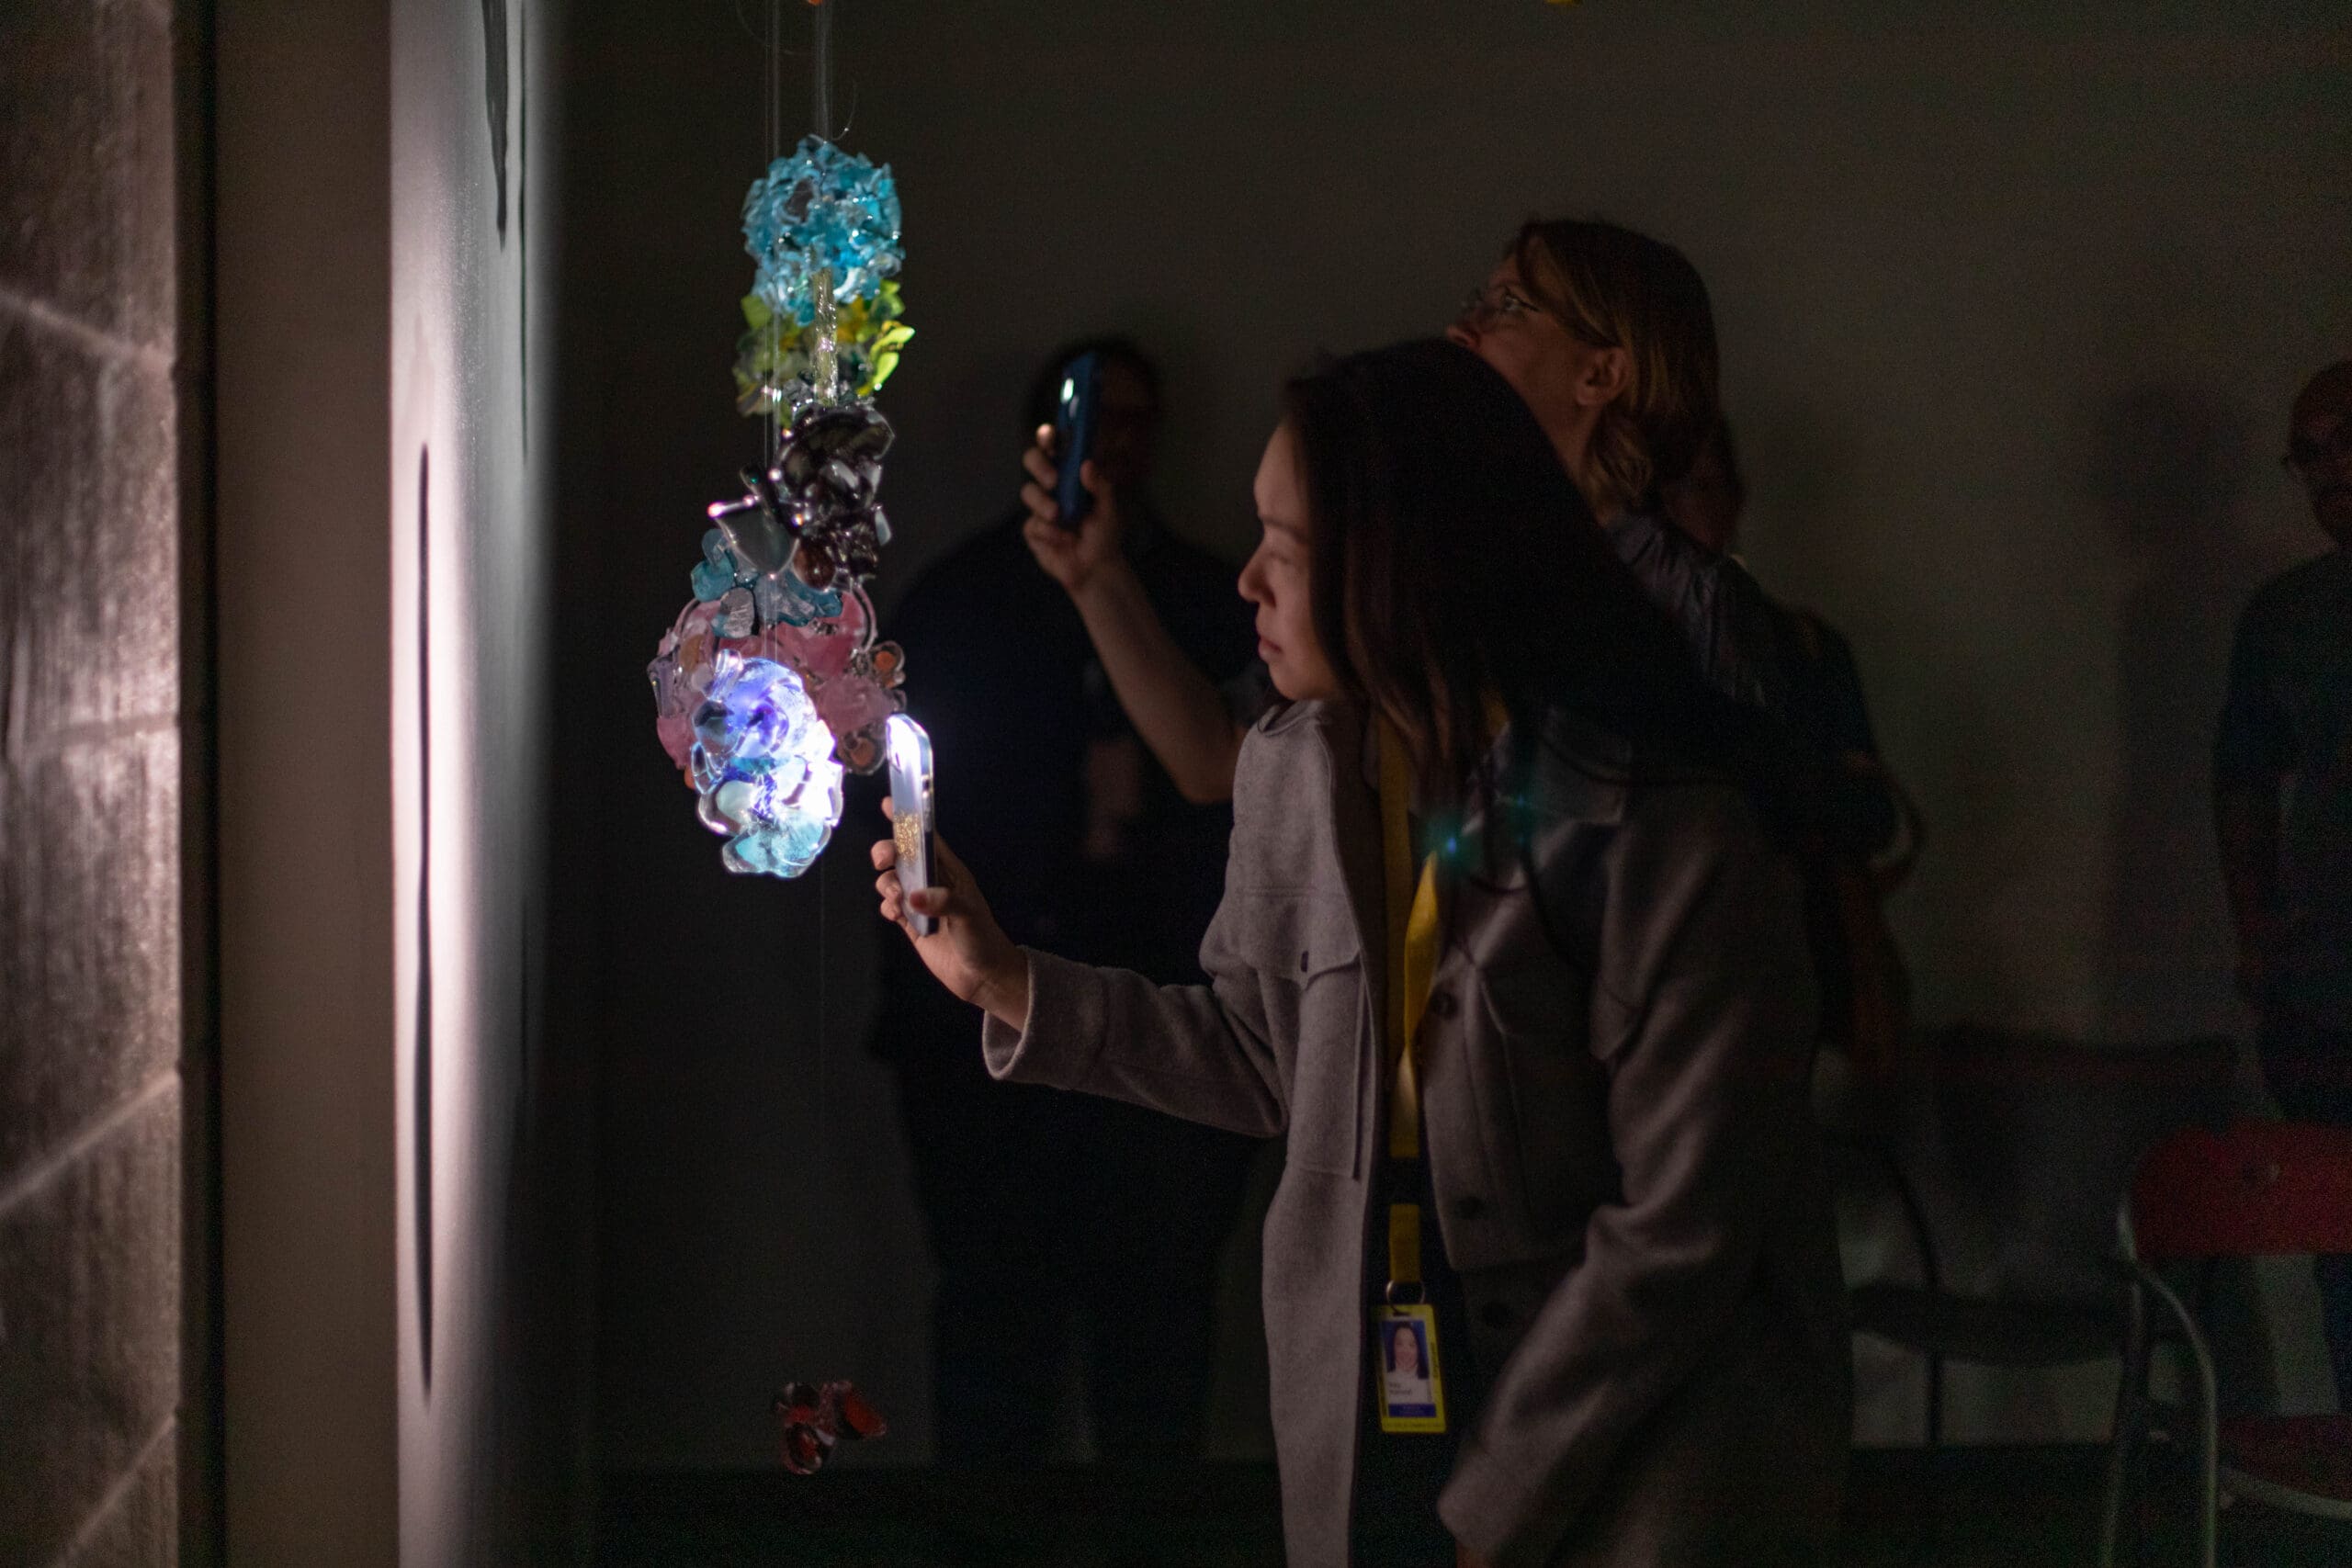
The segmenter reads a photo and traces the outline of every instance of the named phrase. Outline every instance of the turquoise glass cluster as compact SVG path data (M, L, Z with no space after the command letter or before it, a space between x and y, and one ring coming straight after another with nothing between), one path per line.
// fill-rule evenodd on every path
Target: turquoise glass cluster
M901 267L900 206L891 171L812 135L752 183L742 209L746 248L758 265L752 291L780 315L804 327L816 318L818 276L827 274L837 307L869 299Z
M810 589L794 571L761 571L737 556L725 531L714 526L704 534L703 558L689 575L695 600L707 603L720 601L737 585L751 589L759 621L799 626L842 615L843 599L838 591ZM748 636L748 625L741 630L728 630L721 635Z

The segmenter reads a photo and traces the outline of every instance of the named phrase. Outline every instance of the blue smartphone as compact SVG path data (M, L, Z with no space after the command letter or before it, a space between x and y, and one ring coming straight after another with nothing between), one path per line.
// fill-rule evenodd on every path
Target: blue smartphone
M1091 350L1072 359L1064 368L1055 419L1057 464L1057 524L1074 531L1091 510L1091 498L1081 481L1081 467L1091 457L1095 434L1102 355Z

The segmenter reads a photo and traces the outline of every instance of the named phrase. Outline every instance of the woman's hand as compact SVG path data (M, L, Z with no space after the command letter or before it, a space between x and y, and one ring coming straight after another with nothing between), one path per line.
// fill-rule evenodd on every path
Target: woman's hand
M932 843L933 886L910 891L903 889L898 874L896 841L885 838L871 850L883 917L906 931L917 953L936 978L960 998L976 1005L1012 1029L1023 1029L1027 1019L1029 993L1027 959L998 926L967 868L934 834ZM906 918L910 910L934 918L933 934L916 937Z
M1119 544L1121 524L1114 488L1102 480L1096 465L1091 460L1081 465L1080 479L1093 502L1075 531L1061 525L1056 493L1059 477L1052 453L1056 434L1050 425L1038 427L1035 444L1023 454L1023 463L1031 481L1022 487L1021 497L1030 514L1023 527L1024 539L1042 568L1075 599L1084 594L1106 567L1124 561Z

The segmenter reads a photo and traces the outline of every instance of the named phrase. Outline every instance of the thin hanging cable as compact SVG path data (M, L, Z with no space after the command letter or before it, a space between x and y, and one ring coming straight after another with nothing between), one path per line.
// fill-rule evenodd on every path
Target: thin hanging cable
M771 168L782 153L782 0L768 0L765 95L766 168ZM768 397L764 427L765 441L759 461L763 468L774 462L780 434L779 408L775 396ZM776 343L784 327L779 314L771 314L767 327L766 375L772 378L776 359Z
M817 1046L818 1050L815 1154L820 1180L827 1179L831 1171L829 1135L830 1057L829 857L820 856L818 863L819 957ZM812 117L817 136L830 141L831 135L831 21L836 0L811 0L813 27L812 72ZM817 279L814 365L818 395L827 402L834 401L838 395L834 308L829 276L820 272Z
M816 1099L815 1168L820 1180L828 1179L831 1169L828 1143L830 1077L829 1021L830 959L828 947L829 857L820 855L818 860L819 948L820 974L818 977L818 1089Z
M810 331L812 380L818 400L830 405L840 400L836 327L837 315L831 274L819 268L813 277L813 320ZM811 0L813 28L811 111L816 137L830 142L832 133L831 77L831 29L837 0Z
M828 910L829 886L826 857L819 857L819 994L817 1128L816 1153L819 1171L831 1171L828 1146L830 1072ZM836 0L813 0L812 115L819 138L831 139L831 24ZM838 396L834 309L829 277L820 281L815 326L819 395L830 402Z
M814 26L812 111L813 130L822 139L831 141L834 132L832 107L831 56L832 17L838 0L816 0L812 6Z

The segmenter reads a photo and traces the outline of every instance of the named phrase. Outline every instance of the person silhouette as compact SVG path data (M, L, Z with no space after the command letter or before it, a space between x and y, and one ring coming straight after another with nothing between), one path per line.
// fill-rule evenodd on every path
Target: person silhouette
M1046 1463L1065 1426L1061 1406L1072 1349L1082 1350L1086 1413L1100 1459L1155 1464L1199 1458L1214 1366L1216 1268L1246 1192L1255 1141L1137 1107L990 1078L969 1046L978 1015L932 984L901 942L886 946L871 1051L892 1069L933 1265L934 1407L938 1452L947 1463ZM1102 671L1071 599L1036 567L1020 535L1026 509L1012 509L916 578L892 616L892 634L924 677L921 710L939 763L942 829L997 893L1001 920L1024 939L1176 984L1201 977L1197 947L1218 902L1228 807L1187 802L1148 752ZM1120 545L1122 564L1182 656L1223 677L1246 665L1254 641L1227 565L1157 525L1148 498L1160 419L1159 375L1133 341L1107 337L1065 346L1041 363L1023 415L1030 423L1050 408L1068 360L1090 349L1102 355L1096 466L1130 522Z
M2259 1016L2257 1048L2267 1087L2289 1118L2352 1127L2352 359L2320 370L2294 400L2285 465L2304 488L2314 519L2333 547L2327 553L2274 577L2256 593L2238 621L2213 760L2215 817L2227 895L2237 940L2238 988ZM2352 1257L2317 1260L2324 1321L2340 1404L2352 1410Z

